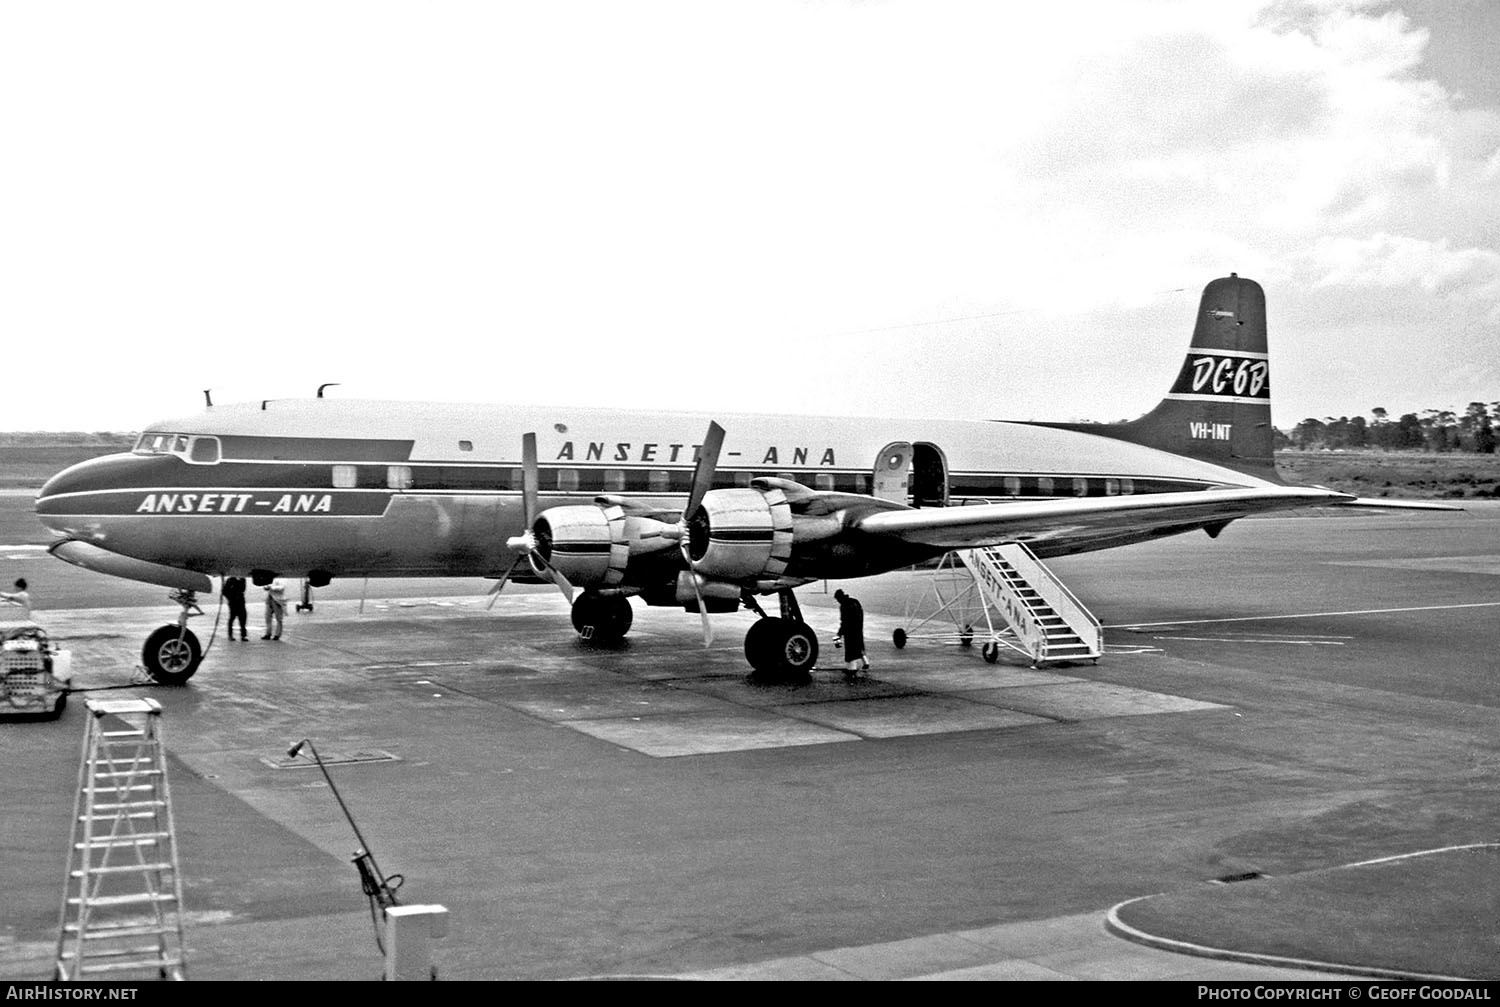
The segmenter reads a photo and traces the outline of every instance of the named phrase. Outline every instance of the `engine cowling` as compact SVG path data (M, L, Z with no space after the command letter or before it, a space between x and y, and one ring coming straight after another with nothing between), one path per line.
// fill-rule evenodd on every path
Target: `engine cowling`
M610 587L622 581L630 557L625 535L623 513L619 507L608 508L586 505L550 507L538 516L533 526L537 541L537 550L549 564L575 585L590 587Z
M651 518L628 514L620 505L600 503L592 505L574 505L549 508L539 515L533 526L538 553L573 585L590 588L610 588L621 584L632 559L676 548L678 536L675 526Z
M804 537L819 538L837 528L837 521L795 519L785 491L777 487L760 485L754 487L711 490L686 522L687 554L701 594L713 593L709 585L721 585L726 598L738 596L739 586L772 589L783 584L798 533L797 520L802 520ZM583 588L610 589L624 584L631 564L680 548L685 526L634 513L603 497L593 504L552 507L541 513L533 526L538 553L571 583ZM679 595L692 586L690 581L678 583ZM636 575L637 587L646 582Z
M794 531L791 509L783 492L777 489L736 488L711 491L704 495L701 505L688 519L688 553L694 571L706 577L724 581L775 580L781 577L792 554Z

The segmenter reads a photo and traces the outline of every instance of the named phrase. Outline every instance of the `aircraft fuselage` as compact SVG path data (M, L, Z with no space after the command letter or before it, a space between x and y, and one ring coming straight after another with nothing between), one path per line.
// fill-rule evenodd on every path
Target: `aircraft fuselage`
M54 532L120 554L210 575L273 571L301 577L314 570L332 576L498 576L515 559L505 542L524 531L520 445L524 432L538 434L539 505L543 509L613 497L665 513L682 509L708 416L585 409L312 399L223 406L148 427L134 452L83 462L50 479L38 497L37 514ZM823 492L872 495L900 505L961 506L969 502L1142 494L1256 484L1257 479L1217 465L1105 437L1016 423L740 415L720 418L729 430L714 478L715 488L746 487L754 477L781 477ZM892 543L857 543L847 536L800 550L787 576L809 579L870 575L918 561L934 551ZM1052 535L1037 551L1051 556L1123 543L1118 530L1105 537L1081 527L1076 535Z

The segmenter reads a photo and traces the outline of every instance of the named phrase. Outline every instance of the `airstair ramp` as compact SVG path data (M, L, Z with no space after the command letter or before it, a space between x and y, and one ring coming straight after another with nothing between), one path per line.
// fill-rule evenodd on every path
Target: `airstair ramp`
M959 551L959 555L972 576L977 589L984 599L986 612L994 611L1000 616L1023 651L1031 657L1033 666L1064 662L1097 661L1104 651L1101 624L1065 585L1021 542L1015 542L997 546Z
M995 663L1003 647L1025 657L1033 666L1096 660L1104 653L1101 625L1063 583L1021 542L1001 546L949 552L925 570L914 568L924 589L908 596L901 627L894 631L893 640L898 649L915 640L954 642L966 647L980 640L985 661Z
M59 981L185 979L182 888L161 728L161 706L153 699L90 699L86 703L88 711L60 919L55 976Z

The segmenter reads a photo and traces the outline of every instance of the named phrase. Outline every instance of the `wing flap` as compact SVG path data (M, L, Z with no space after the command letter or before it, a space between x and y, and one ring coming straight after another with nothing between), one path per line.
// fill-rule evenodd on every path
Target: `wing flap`
M978 547L1012 541L1046 541L1056 538L1106 536L1114 532L1147 535L1157 529L1184 529L1199 525L1221 524L1248 515L1285 509L1343 504L1353 499L1350 495L1324 489L1265 485L1258 487L1092 498L1077 498L928 509L885 511L861 516L852 525L861 532L914 544L947 549Z

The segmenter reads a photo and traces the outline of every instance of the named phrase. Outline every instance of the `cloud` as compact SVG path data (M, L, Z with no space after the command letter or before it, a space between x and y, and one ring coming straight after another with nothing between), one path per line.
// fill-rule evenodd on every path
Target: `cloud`
M1500 251L1476 248L1450 249L1446 238L1433 241L1380 233L1365 239L1334 237L1320 239L1306 258L1316 286L1405 288L1410 287L1455 300L1471 302L1479 306L1491 320L1500 321Z
M12 97L11 157L0 163L0 329L72 362L66 400L34 388L0 400L0 427L132 425L149 410L188 411L210 385L218 398L289 394L341 379L341 393L632 404L666 394L677 407L958 415L1121 416L1159 393L1203 282L1233 270L1266 284L1273 316L1311 324L1318 304L1379 301L1395 338L1422 339L1436 298L1459 328L1492 320L1500 203L1500 108L1456 104L1443 82L1424 76L1437 36L1383 3L1133 2L1019 7L976 2L768 3L737 7L648 1L637 4L264 5L246 10L199 5L87 6L87 18L42 5L0 7L0 86ZM1098 366L1052 379L1056 361ZM899 394L871 396L904 367ZM1347 381L1299 394L1344 395Z

